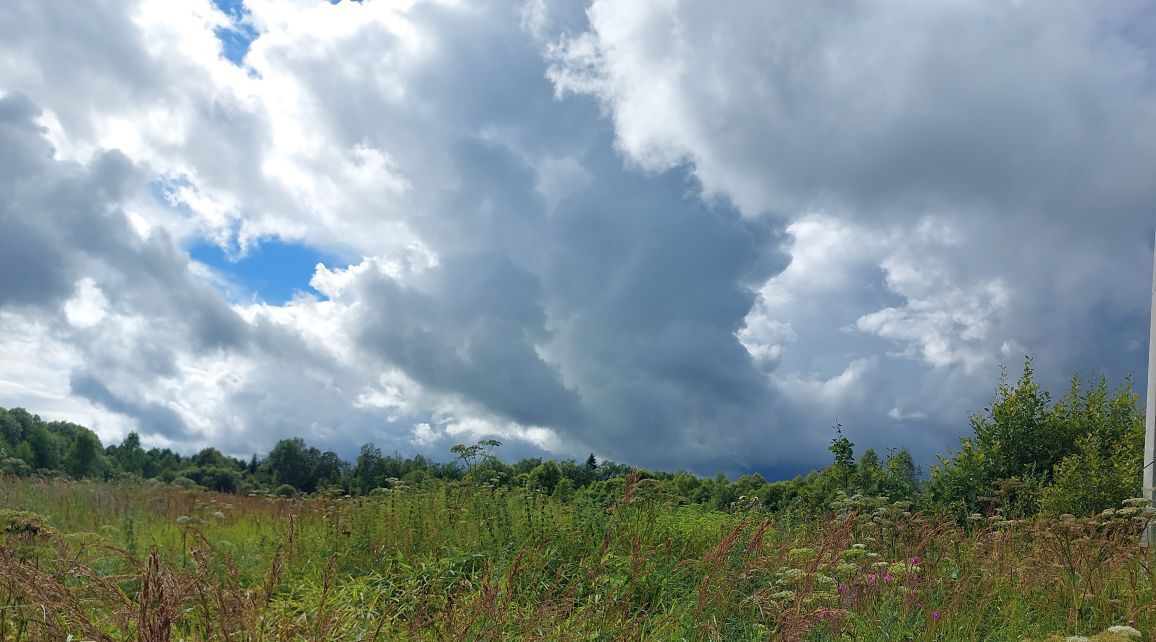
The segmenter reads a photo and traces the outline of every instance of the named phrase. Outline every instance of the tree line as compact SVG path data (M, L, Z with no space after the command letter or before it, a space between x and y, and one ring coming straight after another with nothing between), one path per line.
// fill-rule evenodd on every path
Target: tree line
M951 513L964 520L971 515L1088 514L1114 507L1140 492L1144 418L1130 379L1111 391L1106 376L1093 376L1088 383L1075 376L1067 392L1056 400L1037 383L1030 358L1015 384L1003 373L990 404L969 417L970 434L960 439L959 447L937 457L937 461L925 475L906 448L891 450L884 456L869 448L856 456L854 444L838 424L829 449L834 459L828 466L793 479L770 481L755 473L732 480L721 474L711 478L685 472L633 471L642 493L661 501L702 505L721 510L752 509L817 515L829 509L836 498L863 497L910 503L913 509ZM421 456L385 455L375 444L364 444L354 462L347 462L332 451L322 451L297 438L280 440L265 457L235 458L208 447L188 457L167 448L142 448L138 434L130 433L120 444L105 446L91 429L68 422L46 421L22 408L0 409L0 474L26 476L35 474L104 479L139 478L229 493L269 492L285 496L309 493L364 495L383 489L436 487L440 483L499 489L519 488L567 501L614 502L620 495L630 467L590 456L584 461L531 458L507 464L494 455L500 444L496 439L452 447L452 460L440 462Z

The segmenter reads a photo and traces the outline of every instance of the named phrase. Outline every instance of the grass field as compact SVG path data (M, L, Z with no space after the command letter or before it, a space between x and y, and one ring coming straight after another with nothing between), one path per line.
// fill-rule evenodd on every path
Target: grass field
M80 482L7 478L0 482L0 641L55 640L229 641L318 640L1013 640L1082 634L1097 639L1129 639L1104 630L1128 623L1150 636L1156 628L1154 556L1137 546L1136 508L1093 520L1030 520L973 519L966 524L907 512L905 506L874 499L848 498L824 520L798 520L754 511L725 513L663 502L649 497L646 482L630 477L616 503L562 502L533 493L443 483L424 489L380 491L369 497L281 499L192 492L161 484Z

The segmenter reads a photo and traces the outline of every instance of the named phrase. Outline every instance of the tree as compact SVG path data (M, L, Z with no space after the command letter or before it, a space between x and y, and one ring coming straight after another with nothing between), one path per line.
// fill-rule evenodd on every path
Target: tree
M182 465L182 457L168 448L162 449L152 448L145 452L144 467L144 477L161 479L163 481L170 482L176 477L176 473Z
M0 408L0 441L9 445L15 446L22 442L24 437L22 426L7 410Z
M682 498L689 502L700 504L707 502L710 498L710 489L705 486L703 480L697 476L688 472L682 471L673 475L666 483L673 491L677 496Z
M597 460L594 453L590 453L585 463L586 468L591 471L595 471L598 467Z
M141 448L139 435L135 431L129 433L122 441L119 447L115 447L114 457L121 471L138 475L143 475L144 469L145 451Z
M277 484L287 484L299 490L306 492L313 492L316 487L316 466L320 453L314 448L308 448L302 439L298 438L279 440L265 460L264 464Z
M896 501L913 499L920 491L919 470L909 450L905 448L889 453L884 468L884 474L880 489L881 493Z
M1101 376L1086 391L1078 375L1073 378L1067 394L1057 403L1035 382L1031 359L1026 359L1022 376L1014 387L1009 385L1004 371L990 407L970 417L973 435L961 439L961 448L933 469L929 485L934 499L968 512L982 510L985 504L999 503L1030 515L1042 507L1047 512L1085 513L1113 506L1139 491L1140 461L1143 438L1143 420L1130 380L1109 400L1106 378Z
M864 451L856 465L856 484L864 494L873 496L884 494L883 483L885 474L883 469L883 465L876 451L871 447Z
M569 502L572 498L574 494L574 486L570 478L562 476L550 495L555 499L562 502Z
M837 435L832 441L828 449L834 456L834 461L828 472L829 476L838 488L849 491L856 485L857 472L854 457L854 445L845 435L842 430L842 425L836 420L835 430Z
M1077 434L1074 451L1055 466L1053 484L1043 491L1041 501L1043 512L1053 515L1068 513L1086 515L1119 506L1122 501L1139 495L1143 461L1144 418L1129 379L1109 398L1106 378L1102 376L1085 392L1080 394L1079 378L1074 379L1072 388L1055 411Z
M234 469L213 465L195 469L188 476L198 484L214 491L225 493L236 493L240 487L241 479L241 473Z
M27 434L26 441L32 460L28 462L34 469L44 469L53 470L59 468L61 458L59 448L55 440L42 425L37 425Z
M960 449L946 458L940 457L939 465L933 468L930 483L932 494L937 501L954 505L963 513L981 510L981 498L992 498L997 481L1011 481L1017 496L1002 498L1004 504L1015 503L1020 510L1030 513L1035 511L1038 492L1050 480L1053 467L1072 450L1073 442L1062 422L1057 421L1051 406L1051 395L1035 381L1031 358L1027 358L1020 379L1014 387L1009 384L1006 370L1002 371L994 398L984 412L973 413L969 418L972 436L961 438Z
M100 471L101 465L100 459L102 450L100 442L95 434L87 430L81 430L76 435L69 447L65 460L65 468L69 475L76 478L82 478L94 476Z
M976 413L971 416L971 424L978 447L985 453L991 479L1004 479L1016 476L1026 479L1036 478L1046 482L1050 477L1052 469L1073 448L1075 435L1070 426L1051 406L1051 395L1035 381L1031 358L1027 358L1019 381L1014 388L1008 384L1006 372L1001 375L1001 381L987 415ZM1073 383L1078 387L1078 377Z
M707 480L704 485L709 488L711 504L716 510L726 510L730 508L738 498L739 494L734 484L732 484L725 474L720 472L711 480Z
M231 462L216 448L209 447L203 449L194 455L191 460L196 466L204 468L212 466L224 468L231 468Z
M551 460L546 460L530 472L528 485L531 490L538 490L548 495L553 493L556 487L562 478L561 469L555 461Z
M344 461L333 451L326 451L317 456L315 470L316 485L320 486L325 485L343 486L347 481L347 477L349 470L348 464Z
M13 452L14 457L23 461L31 469L35 469L36 456L29 441L24 441L17 445Z
M23 408L18 407L9 409L6 413L7 417L3 422L5 431L8 433L6 437L11 444L16 445L21 441L28 439L32 430L38 426L43 426L43 423L39 416L31 414Z
M381 451L378 447L367 442L361 448L352 473L354 485L363 493L367 493L373 489L385 486L387 476L384 470L384 462Z

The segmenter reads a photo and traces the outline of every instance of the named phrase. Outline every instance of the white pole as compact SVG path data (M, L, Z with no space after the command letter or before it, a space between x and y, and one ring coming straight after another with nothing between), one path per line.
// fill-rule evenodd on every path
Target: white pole
M1143 481L1142 488L1143 496L1151 502L1155 499L1154 494L1154 472L1156 472L1156 245L1154 245L1152 294L1151 305L1148 374L1146 398L1145 439L1143 455ZM1156 524L1150 523L1143 533L1142 542L1145 546L1156 540Z

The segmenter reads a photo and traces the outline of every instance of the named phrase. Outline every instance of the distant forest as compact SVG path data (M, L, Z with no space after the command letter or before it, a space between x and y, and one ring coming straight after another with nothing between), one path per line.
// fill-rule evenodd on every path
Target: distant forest
M689 473L636 470L640 491L660 501L700 504L721 510L751 509L816 514L829 510L838 502L901 503L907 509L954 513L959 518L998 514L1010 519L1044 513L1085 515L1114 507L1140 492L1144 419L1130 380L1110 391L1106 377L1093 377L1089 385L1075 376L1067 393L1056 400L1036 383L1030 358L1014 385L1004 374L988 407L969 416L970 433L923 474L906 448L891 450L884 458L871 448L856 456L853 443L836 426L830 448L834 460L827 467L790 480L769 481L756 473L731 480L721 474L709 479ZM22 408L0 409L0 475L142 480L227 493L364 495L384 489L427 489L442 484L468 484L492 490L520 487L564 501L614 502L631 468L590 456L584 461L531 458L508 464L495 456L501 442L494 440L452 447L448 462L386 454L372 444L363 445L355 462L347 462L332 451L321 451L299 438L280 440L264 458L235 459L209 447L188 457L167 448L142 448L138 433L130 433L120 444L104 446L92 430L70 422L46 421Z

